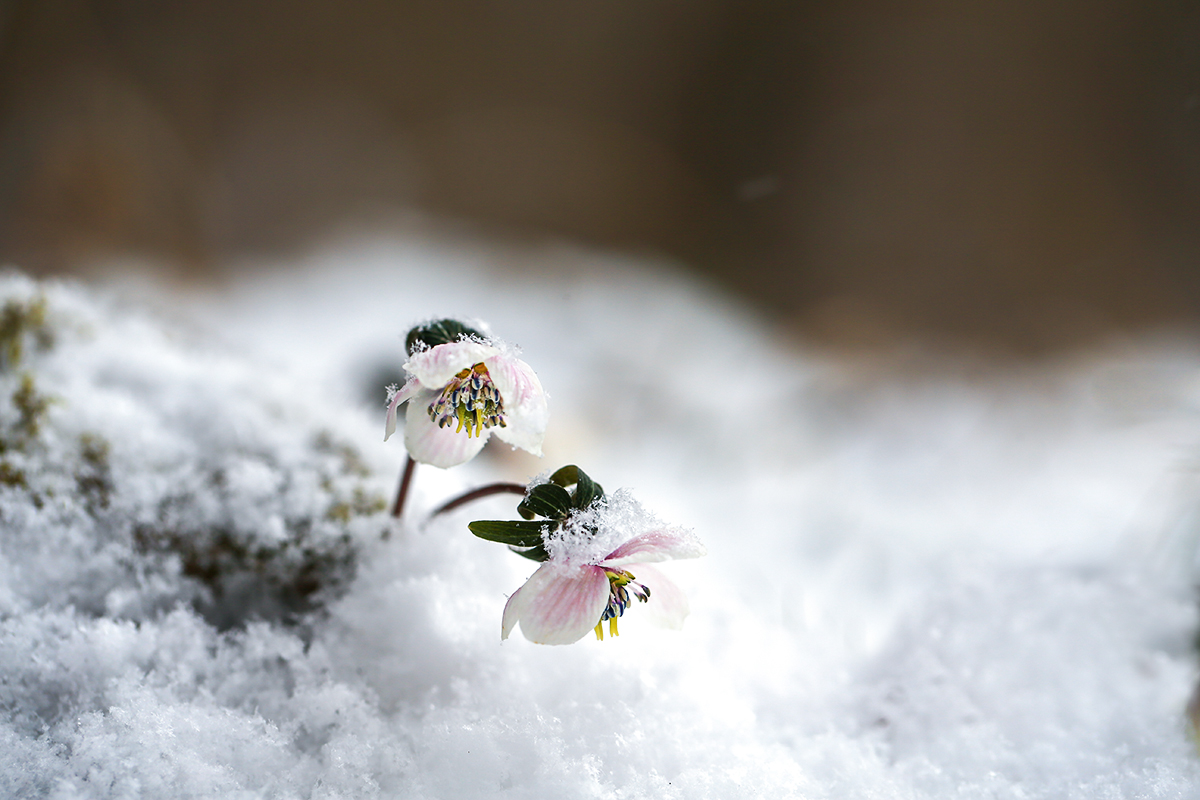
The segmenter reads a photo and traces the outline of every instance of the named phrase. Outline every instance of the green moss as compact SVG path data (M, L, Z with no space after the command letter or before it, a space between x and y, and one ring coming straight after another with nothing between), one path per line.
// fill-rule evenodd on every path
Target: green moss
M327 511L326 516L329 520L345 524L349 523L352 518L359 516L368 516L382 512L387 508L387 502L385 498L375 493L369 493L361 487L355 487L351 500L336 502Z
M313 441L313 448L319 452L337 456L340 461L339 465L343 474L364 478L370 475L370 470L366 465L358 450L350 444L337 441L329 431L320 431Z
M0 352L6 369L13 369L21 363L28 340L32 340L35 345L42 349L48 349L54 345L54 335L46 320L46 301L44 297L39 296L29 301L9 300L0 310Z
M109 458L110 454L110 445L106 440L95 434L85 433L79 438L81 463L75 474L77 488L92 516L109 507L114 489Z
M28 489L28 484L24 470L13 466L9 461L0 461L0 485L17 488Z
M17 432L27 440L35 439L39 434L48 408L54 402L52 398L41 394L37 391L33 375L25 372L21 377L19 386L12 396L12 402L18 411L19 416L16 426Z
M197 609L210 623L223 630L239 627L252 619L277 619L289 624L301 624L306 615L319 609L325 597L335 596L347 586L355 573L357 552L351 537L345 534L318 542L311 540L310 520L297 520L289 529L289 539L276 545L261 546L232 529L222 527L189 530L147 525L136 526L132 534L139 550L178 557L182 573L208 587L209 595L196 601Z
M327 519L342 524L347 524L353 516L353 512L350 504L345 502L339 502L332 505L326 513Z
M366 478L372 473L357 449L350 444L337 440L329 431L322 431L312 440L315 451L337 457L338 475L325 475L321 482L322 489L336 495L339 478ZM387 501L380 495L368 492L361 486L355 486L350 498L341 497L331 504L326 513L326 519L344 525L356 517L373 515L386 509Z
M17 412L17 419L7 427L0 429L0 454L11 452L28 452L30 444L38 439L49 407L55 402L54 398L39 393L36 387L35 379L31 373L23 373L16 389L11 396L12 403Z
M31 490L28 481L26 472L22 469L15 466L6 460L0 460L0 485L23 491L36 509L43 509L46 500L43 495Z
M189 507L200 501L221 506L237 497L237 490L221 466L210 469L195 493L186 490L162 499L156 522L137 525L133 530L135 548L142 552L176 560L183 574L205 586L208 591L195 601L196 608L211 623L222 630L241 626L251 619L272 619L298 625L348 586L357 568L358 548L348 526L364 517L376 517L387 508L386 498L370 491L364 480L371 473L357 450L326 431L311 438L313 459L307 464L328 502L322 514L290 513L281 505L286 536L279 540L262 536L260 532L239 526L235 506L204 524L193 523ZM102 441L82 443L82 464L76 480L96 497L97 508L105 495L108 455ZM274 470L283 468L265 453L253 454ZM277 489L283 495L291 490L286 480Z

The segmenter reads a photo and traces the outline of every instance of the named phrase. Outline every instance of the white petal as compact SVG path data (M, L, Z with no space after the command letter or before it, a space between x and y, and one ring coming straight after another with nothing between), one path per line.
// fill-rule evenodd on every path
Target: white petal
M405 384L393 397L389 403L385 425L385 440L386 442L395 431L398 406L416 395L421 388L421 384L416 379L410 379ZM427 405L437 393L429 390L423 404Z
M536 403L527 404L525 408L511 413L506 406L504 427L498 426L491 429L498 439L528 452L536 456L542 456L542 445L548 420L548 409L543 395L540 404Z
M680 629L690 610L686 597L678 587L658 570L646 564L629 564L626 569L635 576L636 582L646 585L650 590L650 598L644 605L636 604L640 609L644 609L645 617L658 626L673 629Z
M410 456L416 461L438 467L447 468L461 464L473 458L483 447L488 435L488 430L482 431L480 436L468 437L466 430L456 433L454 424L441 429L429 416L427 408L429 399L433 393L422 392L410 402L406 415L405 444Z
M667 560L699 557L705 554L706 550L697 538L689 532L681 529L660 529L636 536L618 547L603 560L602 564L606 566L621 567L633 563L647 563Z
M461 370L481 362L500 352L496 347L472 340L465 340L436 346L431 349L413 354L405 364L404 369L426 387L440 389Z
M537 376L524 361L499 353L485 362L491 377L503 401L505 410L505 427L494 428L493 432L500 440L538 456L542 455L542 443L548 421L548 408L546 395Z
M599 621L608 601L609 581L602 569L592 566L568 567L548 562L543 564L509 600L502 623L502 637L511 631L513 624L519 621L524 637L536 643L553 645L574 643L594 628Z

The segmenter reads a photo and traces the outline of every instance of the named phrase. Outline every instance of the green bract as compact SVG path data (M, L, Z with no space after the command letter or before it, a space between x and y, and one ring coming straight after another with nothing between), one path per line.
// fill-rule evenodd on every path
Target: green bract
M420 349L428 349L439 345L460 341L463 337L482 339L486 338L482 333L456 320L450 319L444 319L416 326L409 331L406 337L405 344L407 353L411 356Z
M558 470L550 476L549 482L536 485L529 489L517 509L523 521L492 520L471 522L468 526L471 532L479 538L507 544L513 552L539 562L548 560L549 556L544 547L544 536L559 529L573 513L585 510L604 497L603 488L575 465L568 465Z

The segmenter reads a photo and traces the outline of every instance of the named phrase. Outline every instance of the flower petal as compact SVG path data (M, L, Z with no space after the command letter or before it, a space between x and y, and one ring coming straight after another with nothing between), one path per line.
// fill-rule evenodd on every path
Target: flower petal
M658 626L679 630L690 611L686 596L677 586L658 570L644 563L627 565L627 570L634 575L636 581L645 585L650 589L650 597L644 607L645 617Z
M440 390L452 377L463 369L496 355L499 351L496 347L474 340L464 340L435 346L427 350L413 354L404 365L404 369L428 388Z
M427 407L435 393L429 390L424 390L411 400L406 414L405 445L410 456L416 461L438 467L447 468L461 464L473 458L483 447L488 437L488 431L484 429L479 436L469 437L466 430L455 433L455 426L440 427L429 417Z
M545 402L545 394L537 375L527 363L511 355L497 351L484 361L491 377L506 406L520 407L532 402Z
M485 362L493 382L503 401L505 409L505 427L493 428L493 433L502 441L538 456L542 455L541 447L548 420L547 398L539 379L532 369L523 361L501 353L489 358Z
M660 529L636 536L618 547L601 562L604 566L623 567L632 563L647 563L667 560L699 557L706 553L705 548L696 537L689 532L681 529Z
M533 414L505 414L505 427L496 427L491 429L498 439L510 445L524 450L538 457L542 456L542 444L548 417L547 410L543 402L542 408Z
M396 392L389 403L385 425L385 442L395 432L397 411L399 405L413 397L422 388L420 382L410 378L400 390Z
M547 562L542 565L508 601L502 622L502 638L507 635L518 620L524 637L536 643L554 645L575 643L597 625L608 601L610 583L603 570L594 566L568 566Z
M544 566L539 568L529 580L515 591L507 600L503 613L502 620L501 639L506 640L522 615L528 607L533 591L525 591L530 584L544 568Z

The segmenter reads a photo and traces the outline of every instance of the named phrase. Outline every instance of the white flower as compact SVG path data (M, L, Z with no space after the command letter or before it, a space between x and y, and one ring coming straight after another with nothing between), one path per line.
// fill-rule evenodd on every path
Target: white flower
M633 537L600 558L573 559L570 548L551 547L551 555L509 599L504 609L501 636L506 639L518 621L525 638L543 644L568 644L576 642L593 629L598 639L603 639L603 623L607 619L610 635L618 635L617 620L632 602L630 595L647 604L647 611L654 622L666 627L680 628L689 611L686 598L680 589L648 563L704 555L704 547L690 534L681 530L657 529Z
M416 461L444 468L464 463L476 455L492 433L504 442L539 456L548 416L546 395L534 371L524 362L515 357L502 342L473 337L464 338L413 352L403 367L409 376L404 386L390 397L385 428L385 441L395 432L397 407L407 401L405 444L410 456Z

